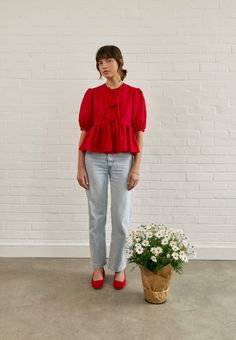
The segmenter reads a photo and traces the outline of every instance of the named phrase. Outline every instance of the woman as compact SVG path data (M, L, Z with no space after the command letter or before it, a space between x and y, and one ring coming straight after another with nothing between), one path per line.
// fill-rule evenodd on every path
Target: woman
M107 267L115 272L113 283L114 288L121 289L126 285L126 275L125 271L126 265L126 242L128 237L132 202L132 189L139 183L139 172L143 142L143 135L146 125L146 106L144 97L140 88L133 87L123 82L128 70L123 69L123 59L120 49L113 45L100 47L96 55L96 66L101 76L106 77L106 82L102 85L87 89L81 102L78 119L81 131L82 131L79 143L77 180L82 187L86 189L89 213L89 233L91 257L91 263L94 268L91 282L94 289L103 287L105 277L106 251L106 239L105 230L107 210L108 178L110 179L111 193L111 208L112 230L109 259Z

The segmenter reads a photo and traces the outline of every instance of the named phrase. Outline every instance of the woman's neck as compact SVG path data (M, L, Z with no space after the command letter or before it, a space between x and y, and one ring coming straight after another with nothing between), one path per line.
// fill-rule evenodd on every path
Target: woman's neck
M109 87L114 89L118 87L122 84L123 81L120 79L116 80L118 79L109 79L106 81L106 85Z

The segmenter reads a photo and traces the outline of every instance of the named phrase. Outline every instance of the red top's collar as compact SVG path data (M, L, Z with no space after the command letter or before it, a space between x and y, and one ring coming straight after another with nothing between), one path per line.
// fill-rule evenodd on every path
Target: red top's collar
M115 92L115 93L122 89L125 85L124 81L119 87L115 88L111 88L106 85L106 83L103 84L104 88L109 92Z

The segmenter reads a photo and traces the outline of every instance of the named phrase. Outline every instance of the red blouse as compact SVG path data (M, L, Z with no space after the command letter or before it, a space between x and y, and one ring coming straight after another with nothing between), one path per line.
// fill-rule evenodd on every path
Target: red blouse
M88 150L98 152L112 153L127 152L135 153L140 152L137 138L135 133L139 131L144 131L146 127L146 106L144 96L141 89L129 85L123 82L118 88L112 89L105 84L92 88L88 88L85 93L81 103L78 118L80 129L87 131L79 148L82 151Z

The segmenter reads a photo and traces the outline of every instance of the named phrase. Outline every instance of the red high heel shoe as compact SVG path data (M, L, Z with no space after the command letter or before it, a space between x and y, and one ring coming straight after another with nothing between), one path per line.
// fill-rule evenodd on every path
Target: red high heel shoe
M105 272L104 268L102 268L103 274L103 279L99 280L95 280L93 279L94 273L93 273L91 282L92 286L94 289L98 289L102 288L102 287L104 283L105 276Z
M119 289L125 288L124 287L126 284L126 274L124 270L124 279L125 280L121 281L116 280L116 276L117 272L115 272L113 283L114 288Z

